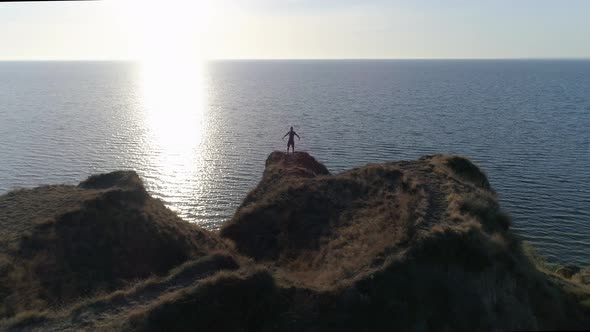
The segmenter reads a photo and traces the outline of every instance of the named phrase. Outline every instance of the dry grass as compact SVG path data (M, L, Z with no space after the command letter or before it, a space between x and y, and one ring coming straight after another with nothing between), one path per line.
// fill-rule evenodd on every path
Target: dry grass
M158 243L158 254L175 247L192 260L175 268L158 264L158 258L142 261L142 257L119 252L116 257L139 264L130 271L164 271L155 276L134 275L110 260L110 272L133 285L92 297L58 311L42 311L49 304L40 301L31 312L32 301L5 325L13 328L50 327L76 329L82 326L105 330L215 330L240 331L299 330L331 331L354 330L506 330L573 329L590 327L590 292L584 282L589 272L582 271L565 280L532 253L529 247L510 231L510 218L501 209L484 173L467 159L457 156L428 156L419 160L370 165L334 175L309 155L302 153L292 155L276 152L269 156L263 178L220 233L232 242L231 249L214 236L185 224L161 208L161 203L141 196L134 178L123 177L116 190L105 189L119 182L111 176L93 178L84 190L101 192L90 206L86 200L67 214L75 216L37 224L25 242L32 253L31 264L15 270L11 254L0 255L0 276L16 275L23 285L32 286L31 299L44 300L38 293L52 289L29 268L41 266L40 257L56 266L68 266L69 259L57 260L52 252L67 239L70 225L93 224L91 231L111 247L121 244L121 250L145 249L144 243ZM121 233L128 239L130 230L139 230L141 242L121 242ZM89 247L86 256L105 247ZM100 284L104 279L92 277L91 285ZM126 202L124 211L115 204L122 201ZM49 243L51 250L36 251L30 248L47 248ZM56 270L67 277L70 270ZM83 234L85 229L75 229L75 234ZM99 264L88 270L106 268ZM0 287L0 293L13 290ZM129 229L118 227L128 222Z
M378 257L383 252L397 250L396 246L408 242L415 232L414 225L420 213L424 214L426 196L424 187L417 185L414 178L408 177L394 165L374 165L331 177L287 177L278 182L274 172L289 173L267 161L267 170L260 187L274 187L269 194L247 199L248 204L241 207L231 221L221 230L221 234L235 241L237 249L262 261L271 260L280 266L284 273L299 281L326 287L340 281L352 278L383 263L383 259ZM258 189L253 195L258 195Z
M276 153L267 163L267 170L259 186L220 233L233 240L238 251L254 257L261 263L277 270L276 275L295 285L319 292L345 292L330 301L351 301L356 309L348 314L354 316L343 327L366 328L367 322L374 322L374 329L416 329L415 323L421 321L426 325L419 328L520 329L579 327L584 316L567 292L541 274L523 252L520 239L509 231L510 217L501 209L484 173L467 159L457 156L430 156L415 162L400 162L368 166L333 176L286 176L285 165Z
M153 274L164 274L170 269L190 259L206 255L212 250L224 248L224 244L212 234L182 220L169 210L159 201L149 197L136 174L131 172L117 172L100 177L92 177L78 187L70 186L51 186L13 192L0 197L0 201L8 208L0 210L0 223L10 225L0 240L7 252L0 254L0 292L3 296L0 302L0 317L9 317L25 311L40 310L73 302L96 293L110 291L124 286L126 281L146 278Z
M54 308L50 311L28 311L22 312L0 324L0 329L18 329L25 326L38 325L47 329L52 328L66 329L84 324L89 328L95 329L105 325L111 325L114 317L120 318L149 305L153 302L157 302L170 297L181 289L191 286L200 280L205 279L219 271L237 270L239 266L238 260L243 260L237 257L228 255L224 252L213 252L211 255L187 262L173 269L164 277L155 276L129 283L129 287L112 292L98 294L93 297L79 300L73 305L62 308Z
M272 276L268 271L257 269L244 271L219 273L212 277L204 280L195 286L159 299L148 308L131 314L128 320L121 329L152 331L170 330L179 331L192 331L197 326L204 330L233 331L263 331L271 329L285 306L278 295L276 286Z

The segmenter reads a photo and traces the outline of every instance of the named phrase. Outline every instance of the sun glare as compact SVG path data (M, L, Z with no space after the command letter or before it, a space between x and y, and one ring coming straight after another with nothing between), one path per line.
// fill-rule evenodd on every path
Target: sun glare
M207 93L207 88L201 64L196 62L149 62L140 64L139 71L140 78L139 95L139 101L149 132L146 148L150 150L150 159L148 163L154 167L154 171L164 185L156 189L158 194L168 198L180 196L184 194L177 191L191 182L195 186L201 186L200 182L195 182L196 176L202 166L202 141L207 125L206 99ZM184 213L178 210L175 212Z
M117 5L122 21L122 26L129 35L135 55L140 62L149 62L168 61L172 59L186 61L198 61L203 59L203 42L211 14L210 0L182 0L160 1L122 0Z
M129 36L134 54L140 66L141 90L141 104L152 127L157 134L162 145L173 150L184 146L199 144L204 96L203 75L203 55L202 43L209 18L210 1L173 0L167 1L117 0L115 7L119 15L122 27Z
M209 15L209 1L173 0L164 2L158 1L124 0L117 5L140 66L141 90L141 105L150 124L159 140L159 144L167 151L176 151L185 147L199 145L201 134L204 93L202 65L202 42Z
M159 178L165 180L166 188L158 188L158 192L164 196L173 197L181 183L189 183L198 169L201 152L201 142L206 124L206 102L207 88L205 83L203 57L203 43L209 18L209 1L198 1L180 0L162 1L118 0L114 7L118 11L122 29L128 34L132 49L139 66L138 102L150 132L146 144L151 151L152 159L150 163L155 168Z

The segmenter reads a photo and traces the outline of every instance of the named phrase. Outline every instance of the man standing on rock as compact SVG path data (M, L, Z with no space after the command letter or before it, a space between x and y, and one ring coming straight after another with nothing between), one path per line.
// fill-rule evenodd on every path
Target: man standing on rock
M293 127L290 127L290 131L288 133L283 136L283 140L288 134L289 138L287 148L287 154L289 151L289 147L293 148L292 149L293 154L294 152L294 136L297 136L300 141L300 138L298 134L293 130Z

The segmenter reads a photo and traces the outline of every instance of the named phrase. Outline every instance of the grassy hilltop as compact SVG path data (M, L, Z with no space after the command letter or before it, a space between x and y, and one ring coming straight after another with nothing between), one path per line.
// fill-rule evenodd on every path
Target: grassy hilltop
M534 257L510 229L510 217L502 211L484 173L467 159L457 156L429 156L416 160L369 165L333 175L310 155L300 152L290 155L275 151L268 157L261 183L249 193L232 218L215 234L179 218L159 201L149 196L135 172L117 172L94 176L76 186L48 186L11 192L0 197L0 330L196 330L257 331L382 330L517 330L590 328L590 275L574 268L561 268L558 274Z

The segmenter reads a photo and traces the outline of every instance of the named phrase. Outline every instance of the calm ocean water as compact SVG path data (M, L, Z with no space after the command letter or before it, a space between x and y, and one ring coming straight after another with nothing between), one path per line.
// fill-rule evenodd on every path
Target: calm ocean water
M183 217L211 229L219 228L260 179L268 153L276 149L284 149L287 142L280 139L292 124L301 137L295 148L310 152L334 173L369 163L413 158L432 153L454 153L468 156L485 169L505 208L513 216L515 229L552 260L590 265L590 120L590 61L513 60L497 61L240 61L212 62L202 66L174 63L137 65L132 63L112 62L0 62L0 194L14 188L61 183L76 183L93 173L134 168L143 177L149 190Z

